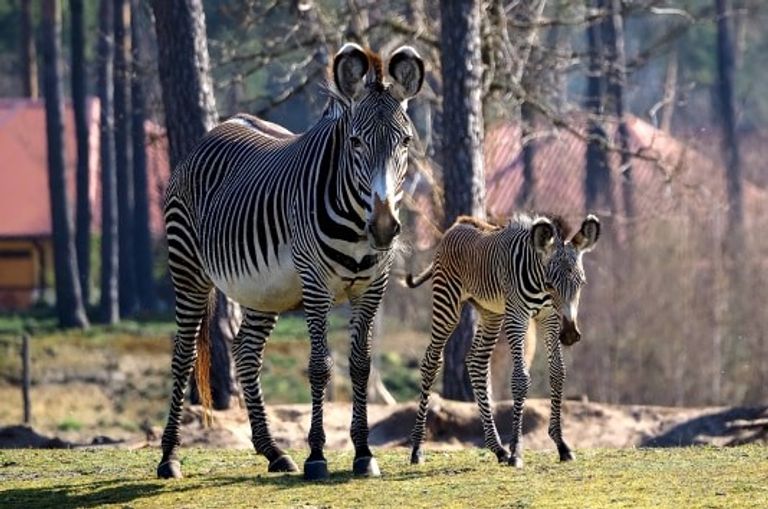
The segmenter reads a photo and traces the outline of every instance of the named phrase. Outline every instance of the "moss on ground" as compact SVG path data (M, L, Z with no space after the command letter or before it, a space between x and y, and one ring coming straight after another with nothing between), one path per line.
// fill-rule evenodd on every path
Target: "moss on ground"
M706 447L663 449L581 450L576 463L559 464L553 452L525 452L526 466L521 472L497 464L493 455L484 450L474 449L452 452L429 451L426 464L414 468L407 464L409 454L404 448L378 452L383 475L381 479L354 479L349 472L353 456L350 452L330 453L331 480L318 483L304 482L299 475L266 474L266 460L244 451L185 449L182 455L186 479L165 482L154 478L154 470L159 454L157 450L0 450L0 507L28 508L113 507L396 507L625 508L768 507L768 448L755 445L725 449ZM303 460L303 452L294 454L295 460Z

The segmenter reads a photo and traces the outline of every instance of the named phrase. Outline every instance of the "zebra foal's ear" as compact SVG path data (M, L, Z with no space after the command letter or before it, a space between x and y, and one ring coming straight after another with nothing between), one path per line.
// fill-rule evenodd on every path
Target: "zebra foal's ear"
M590 214L585 218L579 231L575 234L571 240L571 242L577 250L584 252L591 251L599 238L601 228L599 219L594 215Z
M409 99L416 95L420 90L423 84L424 78L424 62L416 50L410 46L402 46L393 52L389 59L388 72L393 79L392 94L397 100L402 101Z
M363 48L356 44L352 43L346 43L337 53L334 58L333 67L333 79L340 93L350 99L354 99L363 88L364 78L369 68L370 64L369 59Z
M555 231L554 225L547 218L539 218L534 222L530 233L533 246L536 251L545 259L551 255L554 249Z

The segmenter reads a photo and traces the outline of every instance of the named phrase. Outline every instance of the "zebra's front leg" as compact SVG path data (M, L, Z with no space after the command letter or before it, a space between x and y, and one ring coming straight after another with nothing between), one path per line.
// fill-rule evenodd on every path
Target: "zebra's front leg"
M312 409L311 424L308 439L310 454L304 464L304 479L309 480L322 480L330 478L326 459L323 450L326 440L323 425L323 405L326 388L330 380L333 362L327 342L328 316L333 299L327 295L314 296L305 291L304 296L304 307L307 319L311 342L311 348L308 373L311 387Z
M268 313L247 309L240 329L233 343L233 354L236 365L238 377L242 387L250 421L252 434L252 442L256 451L268 458L268 472L297 472L298 468L292 459L282 450L278 447L271 435L268 424L260 381L260 375L263 363L265 345L277 321L277 313Z
M433 280L433 309L431 339L423 358L421 365L421 380L420 399L415 424L411 434L412 451L410 460L412 464L420 464L424 462L424 454L422 447L426 437L426 421L430 392L442 363L442 356L447 340L458 324L461 310L461 304L458 298L460 292L458 288L448 286L437 275Z
M525 365L524 354L525 335L529 324L529 317L521 313L509 313L506 318L504 328L511 348L513 367L511 385L513 397L512 428L512 438L510 444L510 452L509 465L519 468L523 468L522 449L522 421L525 402L530 384L530 375Z
M351 348L349 358L349 367L353 393L353 400L352 419L350 432L355 451L355 456L353 462L353 474L362 476L375 477L380 476L378 464L370 449L368 441L369 431L367 413L367 390L371 367L371 344L372 322L379 307L387 282L387 277L383 276L372 284L364 294L352 300L353 315L350 323L351 341Z
M484 445L496 455L499 462L507 462L510 456L508 451L503 446L495 423L491 401L491 386L489 377L491 356L503 321L503 315L479 310L480 323L467 358L467 366L475 399L478 405L484 432Z
M560 461L570 461L575 459L573 452L562 436L561 421L561 407L564 383L566 371L562 353L562 346L559 340L560 318L554 311L539 323L539 328L543 330L548 352L549 375L551 394L551 411L550 422L548 431L558 450Z

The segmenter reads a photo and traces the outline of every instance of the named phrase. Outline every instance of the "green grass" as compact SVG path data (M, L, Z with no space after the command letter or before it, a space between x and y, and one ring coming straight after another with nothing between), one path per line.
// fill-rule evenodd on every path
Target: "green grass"
M331 480L314 484L303 481L299 474L266 474L266 460L246 451L184 449L182 458L185 480L162 481L153 477L159 453L156 449L124 450L32 450L0 451L0 507L42 508L47 507L377 507L637 508L728 508L768 506L768 448L756 445L722 449L709 447L666 449L580 450L576 463L558 464L554 452L525 452L526 467L520 472L497 464L492 453L474 448L457 452L428 452L426 464L414 468L407 464L408 452L404 449L381 451L378 457L383 474L381 479L355 479L350 474L352 452L329 453ZM294 454L295 460L303 460L303 452Z

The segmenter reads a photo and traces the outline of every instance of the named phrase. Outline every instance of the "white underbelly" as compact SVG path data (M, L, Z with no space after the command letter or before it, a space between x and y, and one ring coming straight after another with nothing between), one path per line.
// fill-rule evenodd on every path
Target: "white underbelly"
M251 270L247 273L232 279L213 279L214 285L233 300L248 308L262 311L281 312L296 309L302 301L302 285L298 274L295 269L291 255L289 246L285 246L278 251L278 258L270 257L269 266L259 270Z

